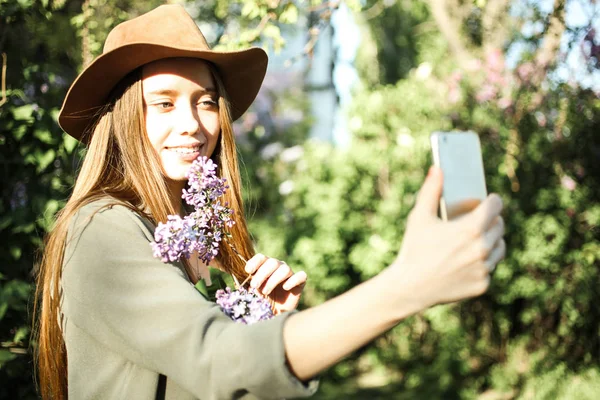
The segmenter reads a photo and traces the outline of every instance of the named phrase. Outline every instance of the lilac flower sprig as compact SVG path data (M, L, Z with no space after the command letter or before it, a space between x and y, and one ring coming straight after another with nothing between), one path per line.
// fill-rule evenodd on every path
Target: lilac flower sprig
M186 202L197 210L202 209L209 206L225 193L228 188L225 178L218 178L216 175L216 164L210 159L206 157L199 157L193 163L186 175L189 185L189 189L184 189L182 197Z
M200 157L194 161L186 176L189 181L189 188L183 190L182 198L190 205L194 207L194 211L187 216L169 215L167 223L159 223L155 230L155 240L152 244L154 256L160 258L164 262L178 261L183 257L188 258L196 251L200 259L207 264L218 255L220 242L227 236L227 228L231 228L234 224L233 216L234 212L227 203L223 204L217 199L227 191L226 179L217 178L215 162L206 157Z
M178 261L183 257L188 258L195 252L206 265L218 255L220 243L224 239L236 254L245 261L235 248L227 242L228 233L227 229L232 227L235 222L233 218L234 211L226 203L222 205L219 199L227 191L226 179L216 177L216 164L208 157L199 157L194 161L187 174L188 181L188 189L184 189L182 197L186 203L194 208L193 212L183 217L176 215L169 215L166 223L159 223L154 232L154 240L151 244L154 256L161 259L164 263ZM243 288L249 277L241 285L234 276L237 290L232 291L228 288L216 291L216 301L226 315L235 321L248 324L273 317L273 312L268 299L262 297L253 289L247 290Z
M234 321L246 324L251 324L263 320L271 319L274 315L268 300L259 296L255 289L247 290L243 288L233 291L228 286L225 290L221 289L217 290L216 295L216 302L227 316L228 316Z

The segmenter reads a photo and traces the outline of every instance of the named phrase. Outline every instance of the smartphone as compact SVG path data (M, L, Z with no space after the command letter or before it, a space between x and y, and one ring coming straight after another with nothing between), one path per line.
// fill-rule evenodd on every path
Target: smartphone
M434 164L442 169L444 180L442 197L440 203L440 214L443 220L452 220L472 210L487 197L487 191L479 136L473 131L457 131L443 132L439 131L431 133L430 138Z

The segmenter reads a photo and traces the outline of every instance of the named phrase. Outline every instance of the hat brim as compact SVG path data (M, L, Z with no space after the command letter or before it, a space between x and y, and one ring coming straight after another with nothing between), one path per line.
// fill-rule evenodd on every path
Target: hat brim
M65 132L79 140L84 132L93 121L100 107L105 105L111 91L127 74L148 63L167 58L186 57L202 59L210 62L217 67L231 103L231 115L233 120L238 119L249 107L257 95L267 70L268 58L263 49L253 48L239 51L225 52L170 47L147 43L134 43L122 46L98 57L78 76L67 93L57 121Z

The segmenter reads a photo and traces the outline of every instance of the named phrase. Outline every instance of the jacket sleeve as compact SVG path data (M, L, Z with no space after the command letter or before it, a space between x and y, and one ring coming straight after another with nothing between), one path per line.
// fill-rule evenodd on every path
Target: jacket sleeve
M316 392L317 381L304 385L288 370L283 343L283 325L289 313L250 326L235 323L223 314L215 303L207 301L191 284L179 263L166 264L153 257L150 245L151 234L141 217L123 206L114 206L104 209L88 205L80 210L72 223L66 248L61 281L63 290L62 313L99 342L137 364L165 375L199 398L206 399L235 398L246 392L265 398L305 397Z

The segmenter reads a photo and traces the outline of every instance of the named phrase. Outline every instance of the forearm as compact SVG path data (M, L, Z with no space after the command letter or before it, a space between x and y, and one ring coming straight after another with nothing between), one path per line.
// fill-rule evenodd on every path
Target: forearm
M385 271L379 275L343 294L316 307L297 313L288 319L284 327L284 344L290 368L300 380L307 380L329 367L353 351L364 345L391 328L401 320L423 309L426 306L410 296L415 292L391 281L398 275ZM405 291L404 301L391 300L387 294L389 290Z

